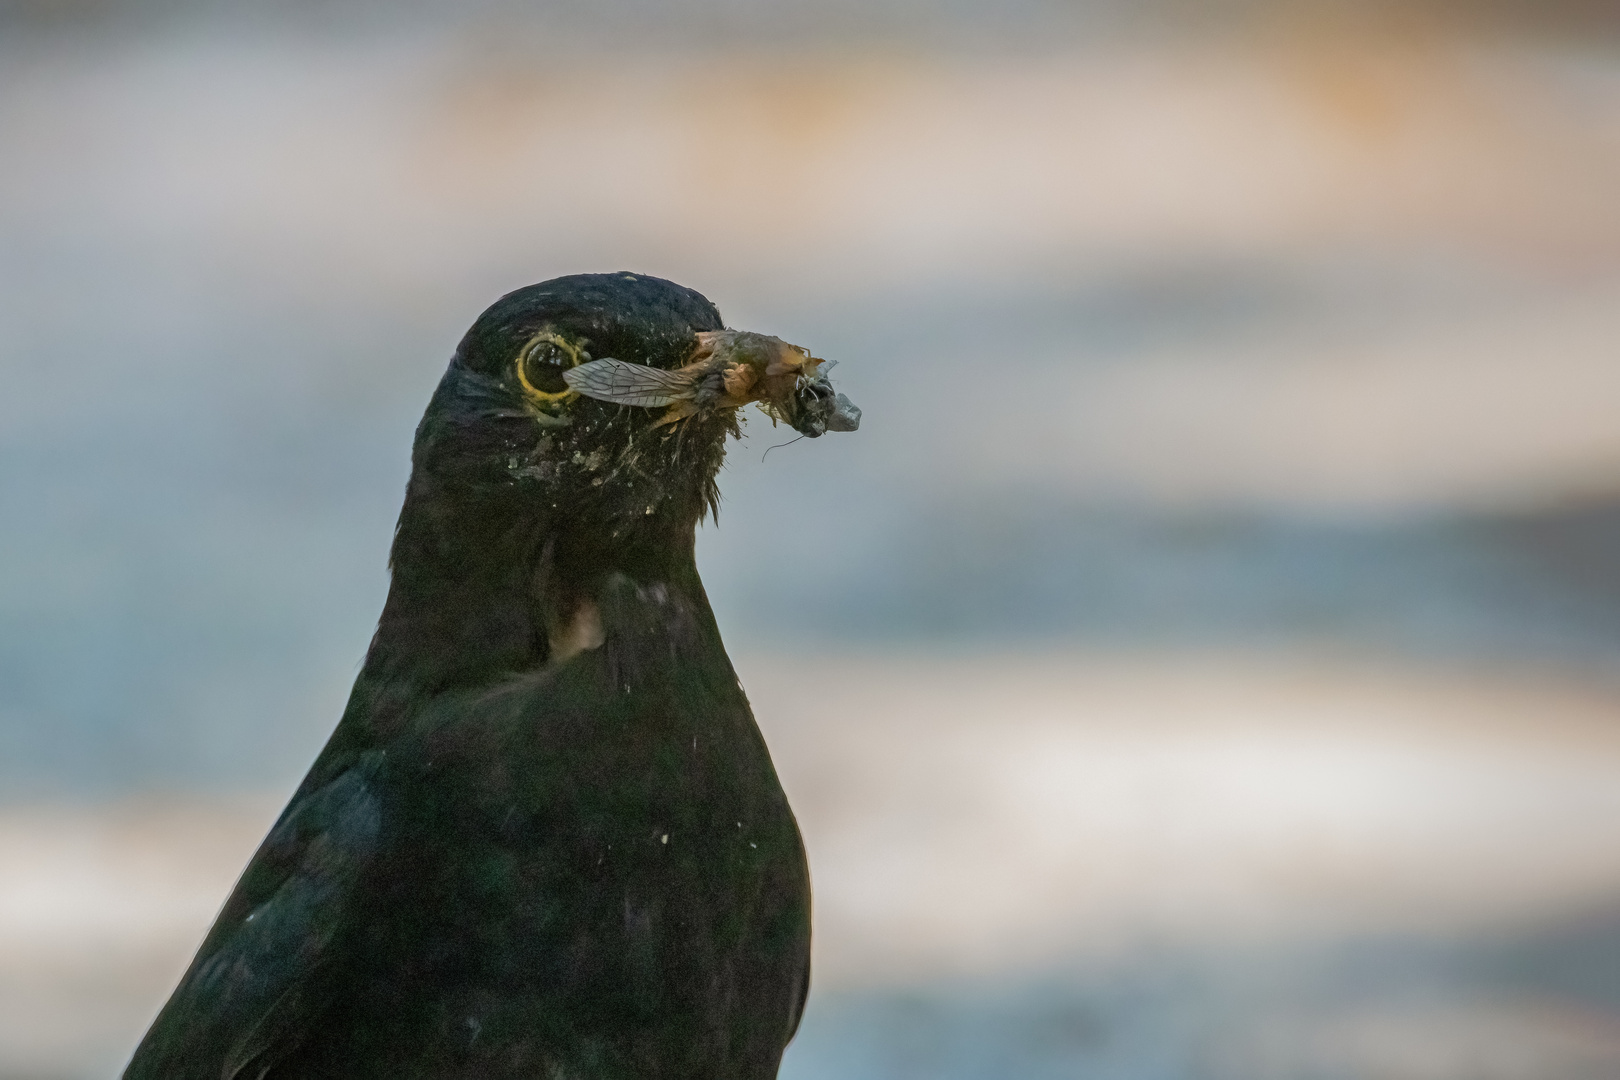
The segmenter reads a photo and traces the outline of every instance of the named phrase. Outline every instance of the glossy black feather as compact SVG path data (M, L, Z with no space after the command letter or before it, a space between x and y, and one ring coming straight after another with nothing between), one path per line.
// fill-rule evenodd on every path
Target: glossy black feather
M328 1077L771 1078L801 1013L808 981L809 879L796 826L716 626L693 561L694 527L715 499L714 479L733 420L720 415L655 429L648 413L580 398L563 426L539 422L514 389L508 367L525 341L548 327L594 354L673 369L687 359L695 331L720 328L719 314L701 296L667 282L631 275L587 275L545 283L502 298L469 331L420 425L393 555L393 584L374 640L339 727L243 877L125 1074L128 1080ZM598 618L601 643L566 656L566 630L583 610Z

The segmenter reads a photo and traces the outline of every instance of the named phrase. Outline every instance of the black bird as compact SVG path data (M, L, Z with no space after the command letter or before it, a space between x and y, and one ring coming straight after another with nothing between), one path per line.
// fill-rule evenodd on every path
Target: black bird
M725 330L716 307L696 292L654 277L617 274L563 277L508 294L485 312L462 340L416 432L412 471L392 550L390 594L340 724L234 889L181 982L134 1054L126 1080L529 1077L553 1080L773 1078L803 1009L809 974L810 893L798 829L719 633L694 563L695 526L717 506L716 476L742 400L756 400L807 435L853 427L859 413L828 386L819 361L777 339ZM633 367L660 382L629 406L624 373Z

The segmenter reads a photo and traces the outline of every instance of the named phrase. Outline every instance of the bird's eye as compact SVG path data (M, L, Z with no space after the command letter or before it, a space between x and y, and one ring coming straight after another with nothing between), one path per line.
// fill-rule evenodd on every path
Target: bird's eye
M538 335L528 343L518 357L516 368L518 380L530 397L544 403L557 403L575 395L563 379L563 372L579 363L581 359L579 349L559 336L548 331Z

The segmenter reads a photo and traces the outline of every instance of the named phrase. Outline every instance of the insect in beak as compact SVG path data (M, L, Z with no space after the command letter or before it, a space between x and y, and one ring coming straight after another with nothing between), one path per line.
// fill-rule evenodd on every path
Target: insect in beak
M698 333L694 360L679 369L669 370L607 358L586 362L561 373L568 387L583 396L612 403L651 408L668 408L659 423L673 423L710 408L738 408L753 401L774 420L784 421L805 436L815 438L828 431L857 431L862 413L846 396L835 391L827 375L836 362L816 359L807 350L774 337L742 331L726 330Z

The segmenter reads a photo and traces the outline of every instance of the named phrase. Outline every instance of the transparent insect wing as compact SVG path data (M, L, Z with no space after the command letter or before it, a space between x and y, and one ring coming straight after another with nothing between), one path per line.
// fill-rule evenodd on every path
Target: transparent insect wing
M569 387L583 396L618 404L646 407L662 407L692 396L695 386L693 373L654 368L607 358L580 364L565 371L563 377Z

